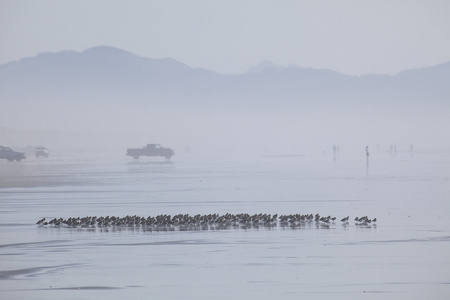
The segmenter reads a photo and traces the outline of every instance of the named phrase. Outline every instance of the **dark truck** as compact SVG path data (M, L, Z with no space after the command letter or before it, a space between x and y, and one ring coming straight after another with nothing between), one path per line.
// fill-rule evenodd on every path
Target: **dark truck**
M131 156L135 159L138 159L140 155L141 156L162 156L166 158L166 159L170 159L174 154L174 150L170 148L165 148L158 144L148 144L142 148L134 148L136 149L131 148L127 149L127 156Z
M20 161L26 158L24 153L22 152L17 152L12 150L11 148L7 147L0 146L0 159L6 159L9 161L15 161L13 160Z

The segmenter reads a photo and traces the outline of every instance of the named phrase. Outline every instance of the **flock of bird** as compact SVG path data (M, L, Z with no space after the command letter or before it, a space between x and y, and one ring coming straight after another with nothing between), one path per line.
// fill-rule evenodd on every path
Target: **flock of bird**
M236 214L231 214L227 213L223 215L215 214L200 215L199 214L192 216L188 214L166 215L161 215L145 217L133 216L118 217L114 216L99 217L95 216L62 218L54 218L48 221L44 217L35 224L40 226L51 227L84 228L106 228L110 227L117 228L141 228L151 230L167 229L172 230L202 230L238 228L246 229L264 227L270 228L278 226L296 228L315 224L318 227L324 227L328 228L331 224L335 224L336 217L315 215L311 214L291 214L287 215L255 214L251 215L246 213ZM355 225L370 226L375 225L377 218L371 219L365 216L354 218ZM349 224L349 215L339 221L345 226Z

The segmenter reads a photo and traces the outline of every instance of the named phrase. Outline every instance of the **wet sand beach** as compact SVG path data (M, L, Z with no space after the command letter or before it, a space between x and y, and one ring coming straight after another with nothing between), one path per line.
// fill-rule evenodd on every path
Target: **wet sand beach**
M231 299L328 299L446 299L450 293L450 201L450 156L443 154L418 154L412 159L371 158L370 170L363 160L341 160L334 162L320 158L288 157L197 161L179 157L167 162L148 160L134 161L122 158L116 160L86 157L80 159L64 156L45 159L30 159L17 163L0 162L0 260L0 294L2 299L85 299L100 298L121 299L125 297L163 299ZM186 214L191 215L226 214L317 214L336 217L335 221L325 226L312 222L303 226L253 226L207 227L200 230L182 230L168 226L159 230L138 226L108 226L100 227L40 226L35 223L42 219L100 216L149 216ZM367 215L377 219L376 226L360 226L353 219ZM345 224L340 220L348 215L350 220Z

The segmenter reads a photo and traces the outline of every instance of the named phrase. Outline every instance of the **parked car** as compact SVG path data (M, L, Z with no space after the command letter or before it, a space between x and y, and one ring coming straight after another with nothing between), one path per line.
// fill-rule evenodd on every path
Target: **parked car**
M17 152L8 147L0 146L0 159L6 159L9 161L15 161L13 160L20 161L26 158L24 153L22 152Z
M167 148L163 147L159 144L148 144L142 148L131 148L127 149L127 156L131 156L135 159L138 159L140 155L141 156L162 156L166 158L166 159L170 159L174 154L174 150L170 148Z
M42 156L43 157L48 157L49 155L49 150L47 148L40 146L35 148L35 157L37 158Z

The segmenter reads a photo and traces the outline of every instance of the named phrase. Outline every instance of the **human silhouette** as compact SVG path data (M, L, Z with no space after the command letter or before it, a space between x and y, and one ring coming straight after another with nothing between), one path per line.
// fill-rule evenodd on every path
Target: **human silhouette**
M368 151L369 146L366 146L366 151L367 165L369 162L369 149Z

